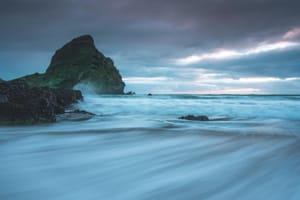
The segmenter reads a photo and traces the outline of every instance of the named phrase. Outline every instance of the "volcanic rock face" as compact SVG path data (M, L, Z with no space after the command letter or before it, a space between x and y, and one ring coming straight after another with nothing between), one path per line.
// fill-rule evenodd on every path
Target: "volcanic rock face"
M46 88L30 87L25 81L19 80L5 82L4 81L0 82L0 124L28 124L46 122L52 122L56 121L56 115L65 113L65 108L78 101L83 99L80 91L71 90L67 89L54 89Z
M31 86L43 87L46 86L52 88L62 88L71 89L78 84L88 84L92 86L96 93L101 94L123 94L124 87L125 85L119 72L114 65L112 59L106 57L100 52L96 48L92 37L88 35L84 35L73 40L65 45L55 53L45 74L38 74L38 73L20 78L27 82Z

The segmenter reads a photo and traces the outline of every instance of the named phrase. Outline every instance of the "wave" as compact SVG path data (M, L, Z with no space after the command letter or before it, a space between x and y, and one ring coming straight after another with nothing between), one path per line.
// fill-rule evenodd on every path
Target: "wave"
M89 127L79 130L77 126L66 128L67 124L62 123L54 125L61 128L53 130L36 127L36 133L16 135L0 145L0 196L4 199L90 199L110 199L114 200L129 199L137 200L160 199L239 199L246 200L250 199L297 200L300 196L299 188L300 160L300 140L290 136L258 135L239 135L210 130L206 131L184 126L120 128L103 129L99 127L93 130ZM4 136L2 131L0 137Z

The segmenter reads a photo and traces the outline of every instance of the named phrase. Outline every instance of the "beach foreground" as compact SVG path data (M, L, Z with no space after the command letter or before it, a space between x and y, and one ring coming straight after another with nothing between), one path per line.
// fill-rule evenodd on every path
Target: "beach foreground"
M95 117L87 121L77 122L64 121L52 124L18 127L0 127L0 199L167 199L300 199L300 115L297 109L300 105L300 96L183 95L155 95L150 97L145 95L125 96L107 96L85 95L85 101L75 107L95 113ZM204 115L217 120L204 122L182 120L177 118L186 114Z

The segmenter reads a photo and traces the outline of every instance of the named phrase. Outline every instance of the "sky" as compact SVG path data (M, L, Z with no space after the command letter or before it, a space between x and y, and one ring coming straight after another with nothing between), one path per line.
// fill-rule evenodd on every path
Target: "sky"
M0 0L0 78L8 80L36 72L44 72L48 66L51 58L55 51L73 38L85 34L92 35L99 50L113 59L116 66L120 71L126 86L125 90L140 93L158 93L179 94L183 93L210 94L300 94L300 0L294 0L150 0L46 0Z

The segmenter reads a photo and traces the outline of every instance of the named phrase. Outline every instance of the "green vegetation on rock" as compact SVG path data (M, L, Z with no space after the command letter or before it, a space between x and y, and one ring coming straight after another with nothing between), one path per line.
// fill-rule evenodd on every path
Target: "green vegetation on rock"
M123 94L123 92L125 85L119 72L114 65L112 59L106 57L96 49L93 39L90 35L85 35L74 39L65 45L55 53L48 68L44 74L37 73L20 78L20 79L24 80L31 86L42 87L46 86L52 88L64 88L71 89L78 84L87 84L92 85L96 93L101 94Z

